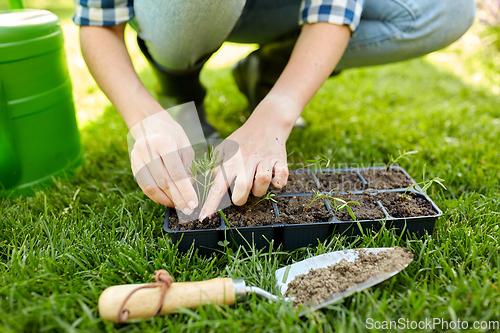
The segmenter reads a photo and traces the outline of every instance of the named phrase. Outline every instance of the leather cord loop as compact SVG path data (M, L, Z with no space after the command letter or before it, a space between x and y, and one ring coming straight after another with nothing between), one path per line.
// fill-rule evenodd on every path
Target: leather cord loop
M130 311L125 308L126 303L133 294L140 289L161 287L161 294L157 310L152 317L154 317L160 313L164 300L166 293L168 289L174 281L171 275L165 270L161 269L162 270L155 271L154 275L156 282L147 284L142 286L135 289L127 295L119 309L117 318L119 323L125 322L129 318Z

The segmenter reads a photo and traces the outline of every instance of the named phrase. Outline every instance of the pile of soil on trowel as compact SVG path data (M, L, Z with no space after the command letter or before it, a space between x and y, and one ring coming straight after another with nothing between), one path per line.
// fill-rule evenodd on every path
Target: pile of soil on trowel
M358 250L358 258L353 262L349 262L344 259L337 263L326 268L312 269L307 273L296 276L290 283L287 290L286 295L294 297L294 309L297 310L301 305L310 306L315 306L331 298L332 295L342 292L373 277L377 276L384 273L392 272L405 268L413 259L413 254L407 249L396 247L392 250L382 251L376 254L370 253L363 250Z

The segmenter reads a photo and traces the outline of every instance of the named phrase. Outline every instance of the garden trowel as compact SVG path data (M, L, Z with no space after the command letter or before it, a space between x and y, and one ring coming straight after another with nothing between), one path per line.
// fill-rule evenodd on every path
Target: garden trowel
M244 279L217 278L209 280L196 282L186 282L172 283L166 291L159 311L157 305L163 295L159 287L142 289L134 292L137 288L147 286L143 284L132 284L109 287L100 295L98 307L101 317L112 322L118 322L121 309L127 309L127 319L152 317L158 314L174 313L179 308L196 308L203 304L210 303L232 305L237 301L244 300L248 294L254 293L267 299L275 301L283 300L292 301L293 297L276 296L260 288L246 285ZM276 270L275 274L278 290L284 296L289 284L297 275L308 273L312 269L325 268L335 264L344 259L348 262L353 262L358 256L360 250L370 253L376 254L382 251L392 251L394 248L365 248L367 249L344 250L327 253L310 258ZM384 281L395 275L407 266L406 265L397 270L377 275L342 292L333 295L320 303L309 308L315 310L336 302L358 291L368 288Z

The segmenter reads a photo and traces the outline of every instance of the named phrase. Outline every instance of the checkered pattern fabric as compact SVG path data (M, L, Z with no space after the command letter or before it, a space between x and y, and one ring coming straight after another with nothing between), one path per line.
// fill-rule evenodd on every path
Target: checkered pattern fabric
M301 25L305 23L327 22L339 25L348 25L352 33L356 31L359 25L361 16L364 6L364 0L302 0L301 13L299 21Z
M128 21L134 17L133 0L74 0L76 9L76 12L73 18L74 23L81 26L113 26Z
M301 25L305 23L327 22L340 25L348 25L351 31L355 32L359 24L364 5L364 0L302 0L299 22ZM134 17L133 0L75 0L76 12L73 18L75 24L80 25L107 26L111 26L126 22Z

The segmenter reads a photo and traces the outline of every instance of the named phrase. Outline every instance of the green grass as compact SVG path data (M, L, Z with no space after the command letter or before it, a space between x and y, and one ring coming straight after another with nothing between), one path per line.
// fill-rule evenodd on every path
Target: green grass
M112 332L205 331L301 332L364 331L367 318L378 321L402 318L418 321L435 318L473 322L500 320L499 260L500 244L499 143L500 139L499 49L481 44L492 32L477 25L459 42L443 51L422 58L387 66L349 70L328 81L303 113L308 125L306 130L293 132L287 144L291 162L299 165L317 154L334 153L336 166L380 164L388 161L388 156L399 151L419 150L419 154L401 163L414 178L420 180L424 163L428 177L444 177L448 192L437 188L430 195L444 213L437 223L434 235L420 240L401 240L388 229L350 242L339 236L317 246L289 252L229 250L203 258L194 253L182 254L162 231L163 208L150 201L136 185L130 171L126 142L127 127L93 82L81 60L77 45L77 30L63 14L63 25L81 132L86 151L84 164L74 178L54 180L54 187L38 190L34 197L0 200L0 332L66 331L71 332L104 331ZM346 248L390 246L409 247L415 256L414 262L397 277L300 319L285 303L273 303L253 297L232 307L207 305L197 310L182 310L180 314L117 325L105 322L98 317L97 302L100 292L112 285L152 281L153 270L165 268L179 281L197 281L218 277L243 277L247 283L275 292L274 270L284 265L322 253ZM238 55L252 49L227 44L203 72L201 77L209 89L207 107L210 119L225 136L239 127L249 114L244 97L238 92L230 73L229 63ZM148 89L154 90L155 81L133 42L134 34L129 30L126 37L137 68Z

